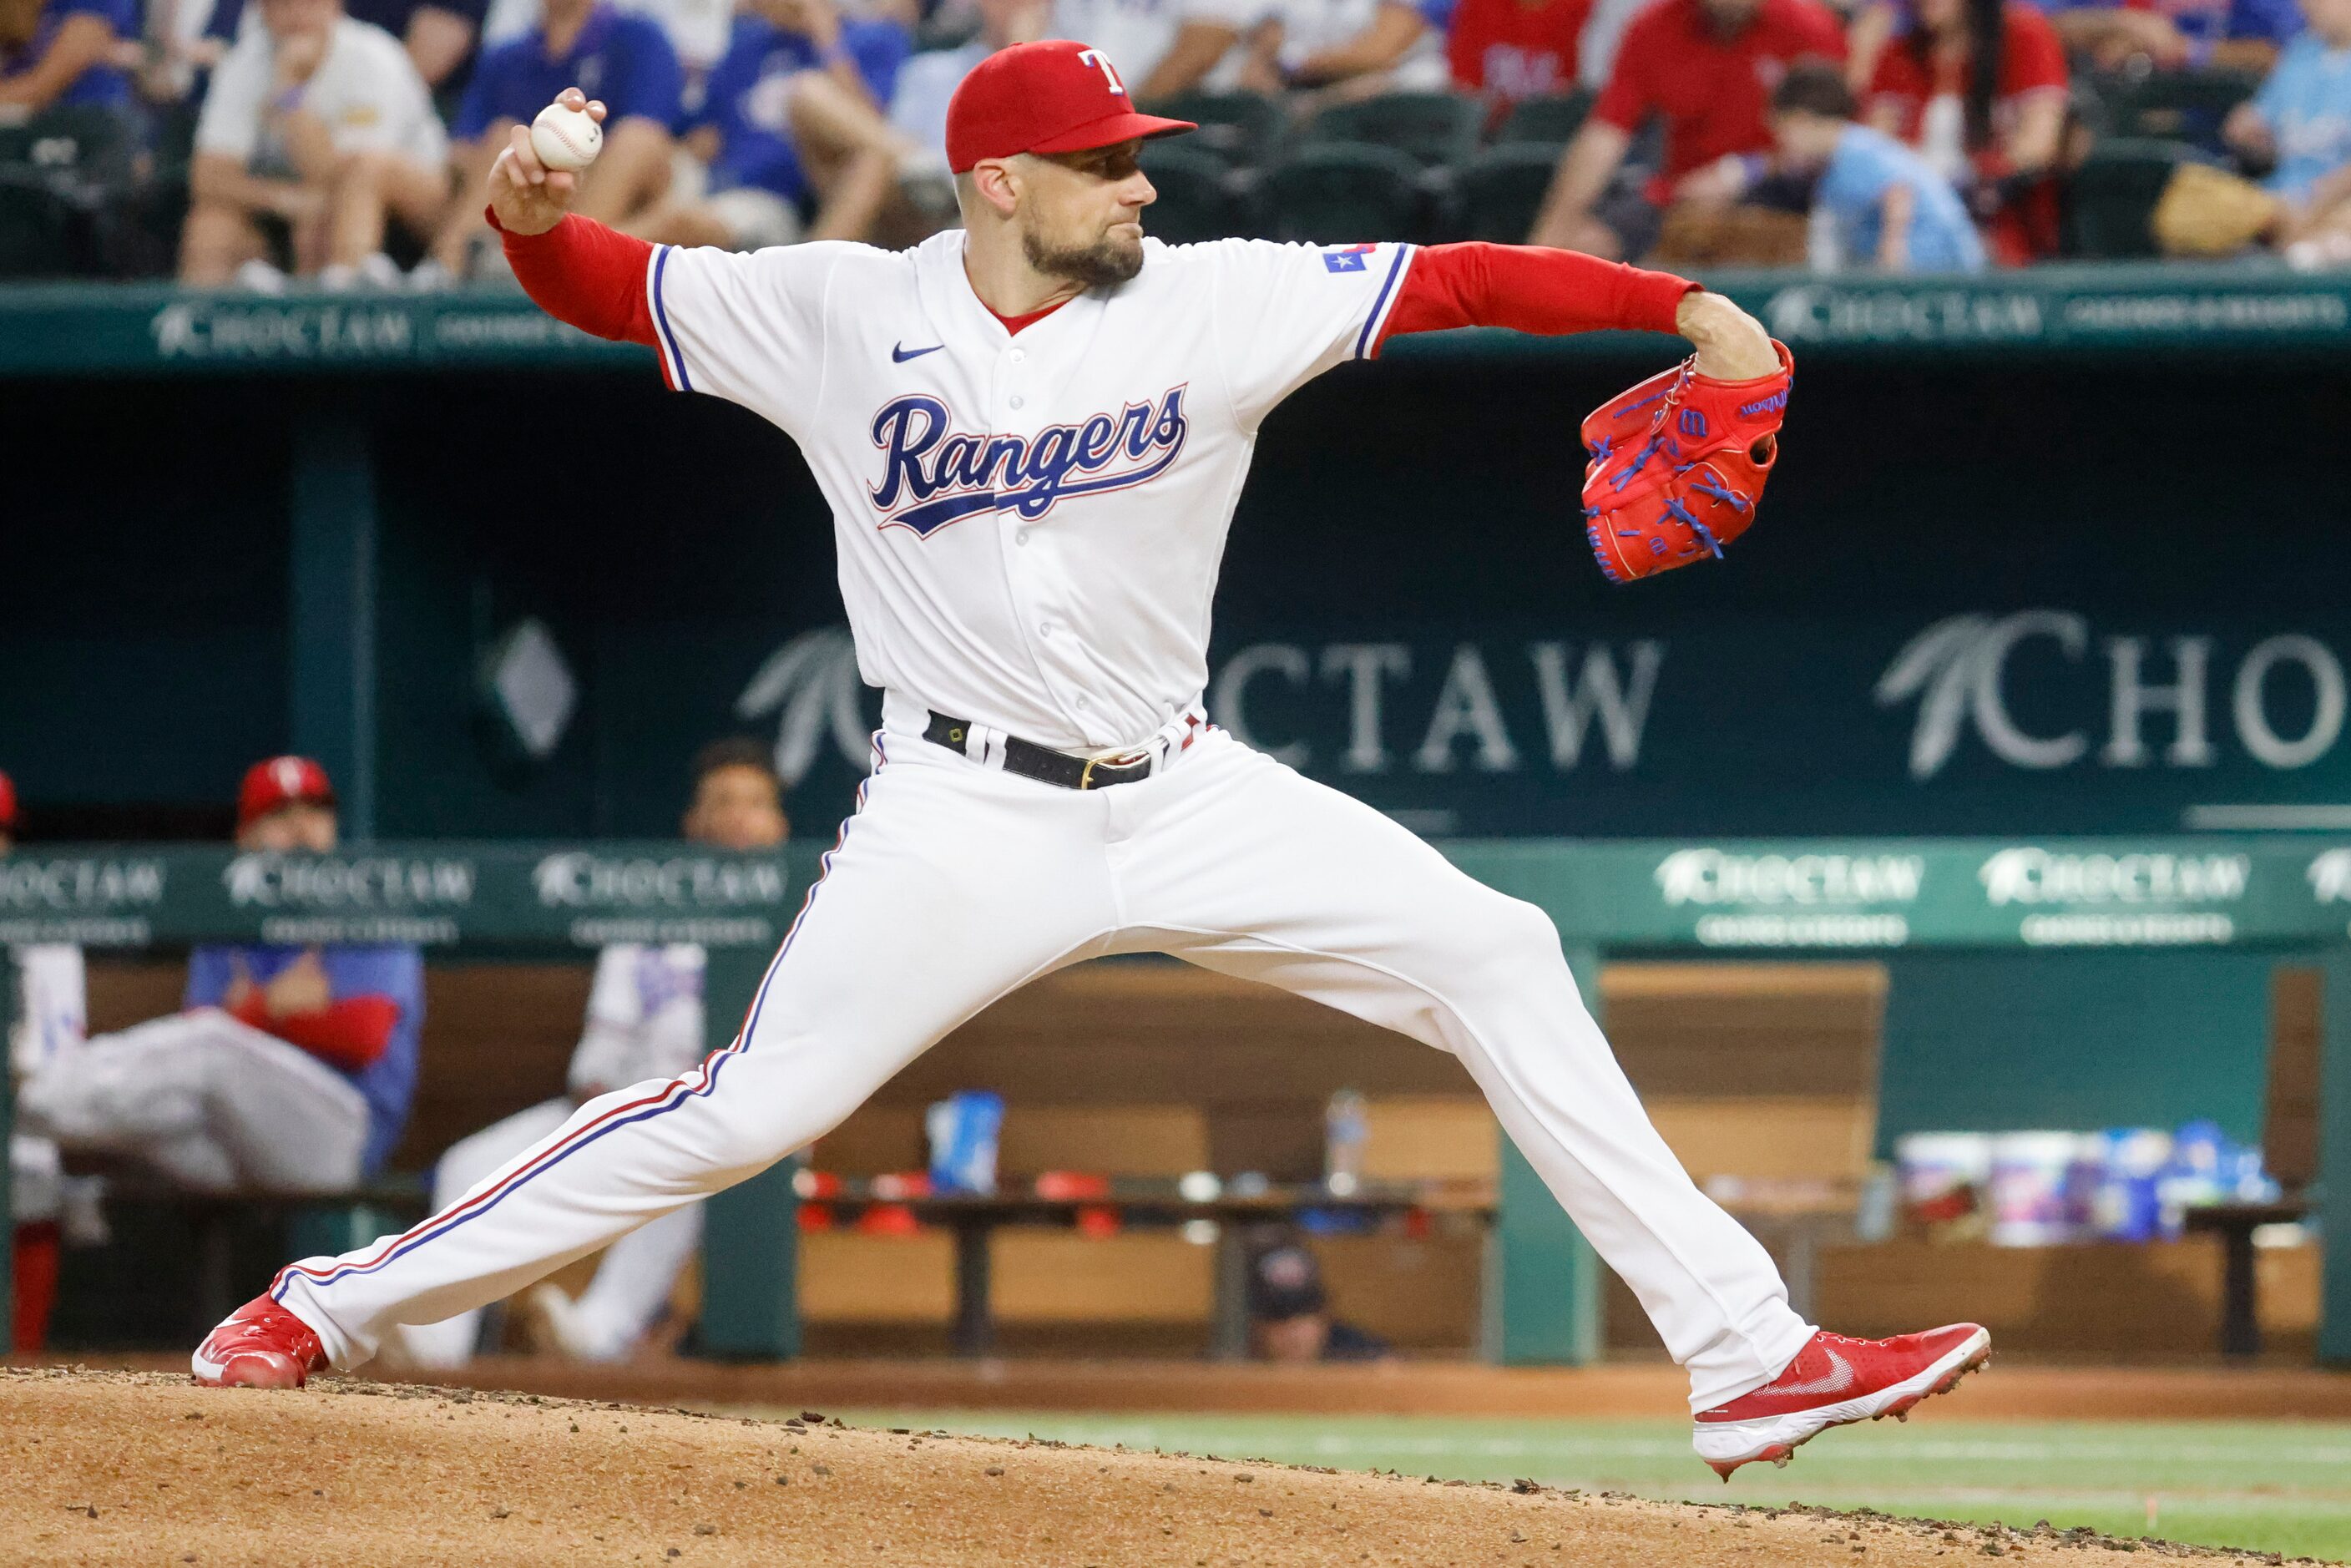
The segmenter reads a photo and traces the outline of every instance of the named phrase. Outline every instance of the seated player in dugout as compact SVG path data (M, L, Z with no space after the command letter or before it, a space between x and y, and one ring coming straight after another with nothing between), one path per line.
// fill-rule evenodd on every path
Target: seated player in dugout
M601 153L580 179L579 211L622 228L650 214L668 197L673 175L674 136L682 120L683 71L675 51L658 22L591 0L545 0L538 21L527 34L485 51L451 126L456 145L452 157L465 198L455 203L433 248L433 260L453 278L471 277L480 266L475 246L488 237L478 196L488 171L517 127L526 129L558 91L582 79L595 81L609 110Z
M669 202L623 228L654 242L747 250L808 240L872 239L898 188L899 167L914 151L883 118L910 46L907 32L893 19L844 18L832 0L743 0L726 53L708 78L702 107L693 115L683 143L709 174L705 192L673 192Z
M1067 38L1009 47L975 67L950 101L946 143L965 225L902 252L841 243L737 252L651 246L567 211L577 182L545 166L517 131L485 190L518 282L552 316L595 335L655 347L668 384L736 401L796 440L827 499L862 673L885 690L874 773L731 1043L684 1077L601 1098L448 1209L341 1256L297 1259L196 1347L191 1375L205 1385L295 1386L323 1367L364 1364L394 1329L481 1305L811 1144L965 1019L1029 979L1101 955L1155 952L1283 988L1458 1056L1543 1184L1642 1303L1688 1380L1694 1448L1719 1472L1780 1458L1828 1427L1905 1411L1988 1358L1989 1333L1968 1322L1871 1342L1823 1333L1796 1312L1769 1253L1690 1180L1650 1121L1578 990L1550 914L1476 880L1391 819L1206 722L1209 604L1261 421L1295 389L1343 361L1376 360L1394 335L1483 325L1552 335L1612 329L1677 333L1696 350L1586 417L1583 514L1563 497L1554 528L1583 528L1605 573L1627 580L1711 558L1745 534L1777 455L1793 358L1736 304L1687 279L1554 250L1492 245L1159 243L1145 236L1144 140L1197 127L1139 111L1103 51ZM568 89L562 106L595 117L603 107Z
M1258 1359L1292 1364L1325 1361L1372 1361L1388 1357L1392 1348L1382 1339L1333 1316L1315 1255L1295 1237L1280 1236L1259 1247L1251 1256L1248 1281L1251 1354Z
M706 954L700 945L615 943L599 953L584 1028L569 1065L566 1092L516 1113L450 1145L434 1166L433 1202L444 1208L563 1126L580 1104L614 1091L688 1073L707 1053L704 998ZM674 1210L621 1238L605 1250L586 1290L576 1299L550 1281L535 1286L525 1297L527 1333L537 1348L587 1361L620 1361L635 1352L659 1326L678 1279L695 1257L701 1240L703 1210L698 1203ZM681 823L684 839L730 852L775 851L789 837L780 780L768 751L755 740L732 737L705 747L694 760L691 800ZM483 1313L470 1310L437 1322L402 1326L390 1347L393 1358L434 1370L464 1365L478 1349Z
M423 1005L422 952L406 945L202 945L192 951L182 1011L57 1051L24 1085L18 1112L26 1132L56 1141L68 1161L145 1169L188 1191L330 1193L348 1189L381 1172L405 1124L415 1081ZM240 789L235 847L248 855L328 854L338 845L337 800L325 770L309 758L279 756L254 766Z
M181 281L215 287L237 277L257 288L283 286L271 257L276 234L285 234L294 272L333 287L400 285L400 271L384 253L388 225L396 223L418 242L432 236L451 200L446 139L422 77L400 42L383 30L345 16L338 0L259 0L261 26L247 29L213 74L196 128L190 179L191 208L182 235Z

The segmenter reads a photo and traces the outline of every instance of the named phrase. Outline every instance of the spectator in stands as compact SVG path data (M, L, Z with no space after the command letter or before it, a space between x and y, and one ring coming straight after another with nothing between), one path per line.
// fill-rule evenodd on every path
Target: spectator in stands
M1856 102L1841 69L1824 62L1802 62L1792 68L1773 94L1772 128L1783 167L1815 176L1814 210L1827 214L1832 255L1815 256L1815 264L1830 267L1873 267L1886 273L1978 271L1984 264L1984 250L1967 209L1953 186L1916 152L1885 132L1855 123Z
M1256 24L1266 0L1052 0L1046 37L1083 39L1107 57L1138 103L1190 89L1222 55L1230 39ZM1226 41L1203 67L1195 68L1192 57L1207 46L1196 40L1184 57L1175 56L1174 46L1189 23L1214 23ZM1158 74L1164 62L1169 68L1165 76Z
M1442 44L1445 0L1251 0L1225 5L1221 15L1198 15L1188 20L1145 84L1146 102L1200 88L1252 91L1275 97L1305 89L1290 107L1302 119L1325 104L1391 90L1439 90L1447 84Z
M423 80L436 93L462 86L480 37L487 0L345 0L345 12L354 19L377 26L402 41ZM246 0L217 0L203 32L223 48L241 36ZM178 0L192 9L201 8L204 0Z
M1963 191L1982 226L1992 258L2011 267L2057 253L2060 202L2051 173L2060 153L2069 99L2064 48L2047 16L2025 0L1916 0L1916 25L1880 54L1865 98L1868 122L1917 147L1928 164Z
M2301 266L2338 267L2351 264L2351 0L2301 0L2309 29L2288 46L2255 97L2234 110L2223 127L2227 141L2256 163L2272 167L2265 184L2285 203L2285 215L2277 237L2291 259Z
M1573 91L1579 84L1582 39L1594 10L1593 0L1456 0L1447 30L1447 52L1453 82L1459 89L1480 97L1489 105L1489 120L1497 122L1520 99Z
M140 27L135 0L0 0L0 117L19 118L60 106L94 106L127 111L131 97L130 78L119 60L121 50L137 43Z
M68 1155L135 1160L190 1191L344 1191L381 1170L402 1130L414 1084L423 1004L422 955L413 946L199 946L191 955L183 1011L57 1052L26 1082L20 1107L27 1131L57 1141ZM239 789L236 847L247 856L332 852L339 836L336 798L323 768L307 758L281 757L255 765Z
M460 144L455 160L463 199L455 203L433 252L440 273L459 278L472 275L477 248L495 257L478 194L515 125L527 125L566 88L578 87L608 106L602 149L594 164L583 172L572 210L612 226L624 228L653 212L667 196L672 177L673 136L682 120L682 75L676 54L658 23L593 0L545 0L539 23L522 37L491 47L479 61L453 128Z
M8 1148L14 1288L12 1344L16 1354L37 1355L45 1345L47 1322L56 1299L61 1244L100 1244L107 1235L94 1180L66 1176L56 1142L13 1130ZM8 1071L19 1085L56 1056L80 1046L87 1030L86 981L81 951L75 946L42 944L0 950L0 964L15 964L17 1005L15 1017L0 1017L0 1034L6 1036ZM0 861L11 854L20 823L16 791L8 775L0 771Z
M980 26L977 36L960 47L914 55L899 71L889 106L890 123L925 162L943 174L946 170L945 131L947 109L956 87L983 58L1009 44L1041 39L1050 13L1050 0L976 0Z
M745 0L728 51L709 78L702 109L692 119L684 143L708 170L710 193L674 198L631 226L632 233L657 242L745 250L809 240L869 239L895 187L899 163L907 150L882 116L912 45L906 30L893 19L844 19L833 0ZM813 194L821 198L803 236L802 210Z
M2301 18L2292 0L2126 0L2118 5L2100 0L2043 0L2067 49L2103 69L2217 68L2252 71L2264 70L2276 60L2280 48L2299 32Z
M181 276L189 284L215 287L235 277L263 290L283 287L283 277L266 258L276 225L288 230L294 270L332 287L399 285L399 270L382 251L389 220L419 237L430 236L450 202L445 138L424 84L400 43L380 28L345 16L338 0L259 0L263 26L248 30L213 75L195 134L189 215L183 234Z
M706 954L699 946L615 944L599 954L584 1030L568 1071L568 1092L507 1117L451 1145L434 1167L434 1203L441 1208L564 1125L579 1107L602 1094L687 1072L706 1054L703 995ZM538 1285L528 1297L552 1348L585 1360L620 1360L643 1342L699 1243L703 1210L696 1203L653 1220L611 1245L586 1291L576 1301L552 1284ZM695 759L693 797L682 825L687 840L728 852L779 850L789 834L778 778L768 752L754 740L715 742ZM435 1323L403 1326L396 1343L412 1362L434 1368L464 1364L477 1348L480 1313L468 1312Z
M1681 203L1720 205L1737 198L1737 164L1771 151L1767 84L1806 56L1843 59L1844 42L1835 17L1813 0L1661 0L1637 16L1625 34L1607 87L1561 161L1531 241L1614 258L1636 257L1648 253L1662 230L1668 208ZM1664 166L1644 183L1617 177L1635 134L1654 116L1664 122Z

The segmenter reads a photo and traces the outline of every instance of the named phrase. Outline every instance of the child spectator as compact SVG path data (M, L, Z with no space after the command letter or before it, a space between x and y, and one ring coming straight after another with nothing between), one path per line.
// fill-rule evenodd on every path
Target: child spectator
M902 146L881 114L912 45L906 31L893 19L844 20L832 0L745 0L729 49L709 78L704 103L684 140L687 148L708 167L712 193L695 200L674 200L632 226L632 232L658 242L744 249L794 243L802 237L801 210L813 190L823 196L806 238L862 241L869 238L894 187Z
M128 110L131 96L129 74L117 63L120 47L136 42L140 29L135 0L0 0L0 115L19 119L58 106L98 106L118 110Z
M608 107L601 152L582 175L573 210L617 228L650 214L666 196L672 176L673 135L681 121L683 80L677 56L659 24L590 0L545 0L540 22L525 36L490 48L479 61L453 128L461 144L455 158L463 192L434 246L434 261L449 277L469 277L476 246L489 237L479 193L515 126L527 125L566 88L576 87Z
M1660 233L1667 208L1678 203L1723 204L1738 193L1723 185L1726 161L1770 152L1769 87L1795 61L1811 56L1842 60L1844 44L1835 17L1814 0L1659 0L1635 18L1624 35L1606 89L1562 160L1531 241L1614 258L1644 256ZM1654 117L1664 121L1664 167L1641 185L1615 179L1634 137Z
M2068 103L2069 78L2063 44L2047 17L2023 0L1915 0L1915 26L1879 55L1865 98L1868 122L1917 148L1928 164L1965 193L1984 228L1992 258L2011 267L2055 254L2059 242L2059 202L2050 173L2060 152Z
M414 1086L423 1002L422 953L409 946L200 946L191 954L183 1011L58 1051L24 1084L21 1106L26 1130L75 1153L136 1159L191 1191L342 1191L381 1170L402 1133ZM336 800L324 770L308 758L284 757L256 764L239 789L237 847L247 855L332 852L337 841Z
M1593 13L1593 0L1457 0L1447 30L1447 51L1453 83L1461 90L1482 97L1489 106L1489 120L1497 121L1520 99L1571 91L1579 84L1582 38Z
M215 287L237 277L255 287L282 288L283 277L266 260L271 220L289 229L295 270L333 287L398 285L400 273L382 251L388 220L420 236L430 235L449 203L445 137L423 80L400 43L381 29L344 16L339 0L259 0L262 26L247 30L212 77L195 134L190 212L183 235L181 277L189 284Z
M2279 237L2291 259L2301 265L2339 267L2351 262L2351 0L2301 0L2309 29L2289 44L2255 97L2233 111L2223 130L2230 143L2259 162L2273 165L2264 183L2286 202L2286 215Z
M1886 272L1978 272L1984 265L1984 250L1966 208L1949 182L1910 148L1883 131L1854 123L1856 103L1841 70L1833 65L1807 62L1792 67L1773 94L1772 129L1783 165L1792 171L1817 174L1814 213L1825 215L1834 254L1815 259L1833 267L1871 267Z
M2126 0L2118 5L2096 0L2043 0L2067 49L2088 58L2096 68L2111 70L2149 66L2164 69L2216 68L2263 71L2276 60L2280 47L2300 32L2300 17L2292 0Z

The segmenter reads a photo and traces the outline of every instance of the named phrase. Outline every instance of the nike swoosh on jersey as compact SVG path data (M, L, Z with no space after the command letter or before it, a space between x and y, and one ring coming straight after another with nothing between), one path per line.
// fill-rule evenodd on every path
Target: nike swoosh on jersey
M894 362L901 363L943 349L944 343L912 350L904 350L902 343L893 345L892 357Z
M1773 1387L1770 1392L1776 1395L1803 1395L1837 1393L1852 1385L1857 1381L1855 1371L1848 1362L1832 1349L1823 1352L1834 1370L1825 1375L1805 1383L1783 1383Z

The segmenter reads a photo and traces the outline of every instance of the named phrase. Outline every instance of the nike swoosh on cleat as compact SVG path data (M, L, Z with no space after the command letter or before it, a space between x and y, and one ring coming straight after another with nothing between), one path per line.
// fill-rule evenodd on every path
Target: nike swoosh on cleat
M893 345L892 357L894 362L902 363L929 353L937 351L944 347L944 343L912 350L904 350L902 343Z
M1850 1364L1834 1351L1827 1349L1824 1354L1833 1365L1834 1371L1822 1377L1804 1383L1788 1383L1780 1385L1769 1391L1776 1395L1802 1395L1836 1393L1852 1386L1857 1379Z

